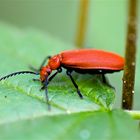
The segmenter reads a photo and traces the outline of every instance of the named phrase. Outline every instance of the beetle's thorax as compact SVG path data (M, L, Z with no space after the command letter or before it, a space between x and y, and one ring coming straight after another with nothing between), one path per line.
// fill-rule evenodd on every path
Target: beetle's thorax
M47 65L41 68L40 73L40 79L43 83L47 77L51 74L52 70L56 70L60 67L61 63L61 55L56 55L54 56L49 59L49 60Z
M52 57L49 59L48 66L52 69L50 70L55 70L59 68L61 64L61 55L56 55Z

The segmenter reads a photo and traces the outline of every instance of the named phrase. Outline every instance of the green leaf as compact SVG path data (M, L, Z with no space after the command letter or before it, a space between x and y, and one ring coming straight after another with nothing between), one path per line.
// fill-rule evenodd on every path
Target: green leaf
M8 79L0 82L0 99L1 103L0 108L1 112L3 112L0 116L0 122L16 120L20 117L23 118L31 118L34 116L42 116L42 114L48 115L53 114L63 114L71 112L77 112L94 110L98 110L102 108L110 108L114 100L115 94L113 89L102 83L100 76L86 74L82 75L75 73L73 73L74 78L79 86L79 87L84 97L83 101L77 95L75 87L72 84L68 76L66 74L64 69L63 72L56 76L49 85L48 89L50 102L52 107L51 112L48 112L45 98L44 91L39 91L42 83L32 81L33 78L39 78L39 76L29 75L21 75L14 77ZM61 52L63 50L74 49L74 47L61 42L55 39L50 36L34 30L29 30L21 31L13 27L11 27L1 24L0 29L1 30L0 37L0 60L5 60L1 62L1 68L0 70L1 76L8 74L12 72L23 70L29 70L28 66L31 65L38 68L44 58L48 55L54 55ZM14 110L11 115L11 110Z
M134 127L133 121L125 114L116 111L114 112L109 111L104 113L103 110L110 110L114 101L115 96L115 92L113 89L102 83L102 78L98 75L87 75L89 74L82 75L75 73L73 73L74 78L79 86L79 88L84 96L83 101L79 98L70 80L66 75L64 69L49 85L48 89L51 106L51 111L48 112L45 98L44 91L39 91L41 84L40 82L34 82L32 78L39 78L39 76L29 75L19 75L0 82L0 135L1 139L33 139L37 138L44 139L90 139L94 137L97 139L102 139L104 138L109 139L121 137L120 134L119 128L127 129L126 125L120 124L124 122L127 123L133 128L125 133L123 132L122 138L126 138L131 132L137 133ZM18 30L17 28L4 24L0 24L0 56L1 64L0 75L3 76L12 72L23 70L28 70L28 64L38 68L43 59L48 55L54 55L59 53L64 50L74 49L74 47L61 42L55 38L38 31L31 29ZM131 121L124 120L126 119ZM103 136L100 134L103 133ZM137 134L134 136L137 137Z
M0 125L0 139L9 140L13 139L14 140L30 140L34 139L49 140L81 140L90 140L94 139L99 140L139 140L139 134L137 128L134 124L133 120L125 113L121 111L117 110L116 111L108 112L94 112L79 113L67 115L63 115L49 116L39 117L31 119L25 120L20 120L14 123Z

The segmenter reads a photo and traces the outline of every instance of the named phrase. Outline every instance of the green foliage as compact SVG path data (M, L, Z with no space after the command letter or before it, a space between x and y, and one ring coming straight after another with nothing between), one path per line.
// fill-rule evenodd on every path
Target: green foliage
M0 128L1 135L0 136L1 139L5 139L9 140L13 139L15 140L24 139L29 140L36 139L47 140L45 139L52 140L84 140L90 140L94 139L99 140L137 140L139 139L138 135L137 128L134 126L133 121L129 116L121 111L113 111L111 112L92 112L80 113L65 115L60 114L62 115L45 116L23 120L20 120L13 123L1 125Z
M51 107L51 111L48 111L45 99L44 91L39 91L41 83L32 81L33 78L39 78L39 76L29 75L20 75L0 82L0 139L37 139L63 139L93 139L93 138L101 140L110 139L128 139L126 140L132 139L132 133L133 135L133 139L138 139L138 134L134 122L129 116L121 111L110 111L115 97L115 90L102 83L100 76L90 75L81 75L73 72L73 75L84 97L83 101L79 98L70 80L66 75L64 69L63 73L59 74L50 84L48 88ZM28 70L28 65L32 65L38 67L44 58L48 55L53 55L65 50L74 48L51 37L38 31L27 29L29 30L20 31L16 28L7 26L3 24L0 24L0 56L1 64L0 74L1 76L13 72L21 70Z

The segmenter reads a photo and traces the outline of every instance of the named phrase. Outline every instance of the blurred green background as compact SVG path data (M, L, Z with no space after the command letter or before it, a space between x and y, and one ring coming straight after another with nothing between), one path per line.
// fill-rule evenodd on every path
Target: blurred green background
M79 17L80 0L0 0L0 22L13 25L19 28L34 28L41 31L51 35L55 38L59 38L63 42L67 42L67 44L75 44L77 30ZM120 54L124 57L124 52L126 40L128 5L128 0L90 0L89 3L87 24L86 35L84 43L84 47L89 47L108 50L113 51ZM140 95L140 91L139 87L140 81L140 50L138 46L140 45L140 40L138 37L137 44L137 56L136 79L135 89L134 104L134 109L140 109L140 101L139 103ZM108 75L110 82L116 89L117 93L116 98L115 105L118 109L121 105L122 81L122 76L123 72L119 73L115 73L111 75ZM138 34L140 31L140 8L138 11ZM140 7L140 0L138 0L138 7Z

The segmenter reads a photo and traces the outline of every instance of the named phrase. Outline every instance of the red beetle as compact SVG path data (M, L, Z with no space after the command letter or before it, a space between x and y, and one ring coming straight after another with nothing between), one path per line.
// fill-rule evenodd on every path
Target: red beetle
M33 79L36 80L40 80L43 85L41 89L44 89L45 91L47 102L49 104L47 88L50 82L58 73L62 72L62 68L64 68L67 70L66 73L70 78L72 82L75 87L80 98L84 98L83 97L77 85L72 76L72 71L75 71L82 74L86 73L93 74L101 74L103 79L103 82L107 84L108 84L105 78L105 74L108 73L118 72L119 71L123 69L124 65L124 58L114 53L101 50L91 49L81 49L79 50L74 50L64 51L52 57L48 57L44 60L39 69L40 70L34 70L36 69L32 68L35 72L29 71L22 71L13 73L8 75L1 78L0 81L2 80L18 74L23 74L28 73L38 75L40 74L40 79ZM48 63L45 67L44 65L47 59L49 59ZM52 76L51 74L53 70L57 70L56 71Z

